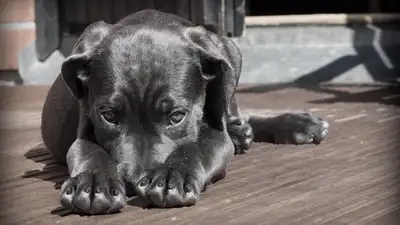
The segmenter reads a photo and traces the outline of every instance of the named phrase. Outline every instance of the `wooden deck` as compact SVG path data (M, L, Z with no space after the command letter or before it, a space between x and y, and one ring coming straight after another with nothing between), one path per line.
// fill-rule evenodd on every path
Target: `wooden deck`
M358 87L345 87L306 89L289 87L278 89L263 87L241 87L238 96L239 104L244 111L262 113L275 113L287 110L306 110L325 117L331 124L330 131L325 141L320 145L290 146L286 145L254 144L248 154L237 156L230 166L227 178L219 182L202 195L198 204L192 207L176 209L142 209L132 200L126 208L119 214L92 217L72 215L59 207L59 186L67 176L65 168L57 166L41 144L40 127L41 108L48 87L28 87L0 88L1 103L0 118L0 224L175 224L197 224L201 225L222 224L296 224L366 224L389 225L400 224L400 138L400 109L397 103L400 99L399 87Z

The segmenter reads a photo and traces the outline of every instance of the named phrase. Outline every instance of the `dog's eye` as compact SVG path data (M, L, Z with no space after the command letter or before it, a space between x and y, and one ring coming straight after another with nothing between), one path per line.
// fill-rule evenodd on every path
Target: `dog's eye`
M111 109L102 109L101 111L101 115L104 120L108 122L113 124L117 124L117 120L115 112Z
M177 124L179 123L185 118L186 114L186 113L181 111L177 111L173 113L170 116L170 123L173 124Z

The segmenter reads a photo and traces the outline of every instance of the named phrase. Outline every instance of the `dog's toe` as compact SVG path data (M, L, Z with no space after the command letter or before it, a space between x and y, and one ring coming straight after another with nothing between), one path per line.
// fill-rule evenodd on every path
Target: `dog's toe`
M61 203L63 207L80 214L103 214L116 212L125 206L126 202L124 188L121 182L111 179L101 175L95 175L89 172L84 172L73 178L69 178L63 185L61 189Z
M329 127L329 123L326 121L322 119L321 120L321 124L322 122L321 126L322 128L327 130Z
M198 193L198 189L196 185L196 179L186 173L184 169L164 168L160 168L153 171L140 180L136 186L136 190L139 196L143 199L149 202L152 206L161 208L170 207L190 206L197 202Z
M321 118L313 115L309 113L301 113L299 114L284 114L279 117L277 129L274 134L274 139L275 143L280 144L319 144L326 137L328 133L329 123Z

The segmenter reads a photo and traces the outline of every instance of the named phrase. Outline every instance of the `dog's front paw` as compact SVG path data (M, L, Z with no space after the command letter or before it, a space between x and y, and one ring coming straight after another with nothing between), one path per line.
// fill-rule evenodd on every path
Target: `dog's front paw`
M235 117L233 116L228 119L227 128L228 132L235 147L235 154L242 154L251 147L252 141L253 143L254 136L252 128L249 123L242 118L240 117Z
M142 178L138 183L136 187L137 194L144 200L149 202L152 206L164 208L167 207L177 207L194 205L197 201L202 185L200 181L189 169L185 168L161 167L152 171Z
M309 113L287 113L281 115L276 118L276 123L274 127L274 142L277 144L309 144L311 143L318 144L324 139L328 132L329 123L322 119Z
M113 178L111 178L102 173L83 172L77 176L69 179L65 181L61 188L61 203L63 207L80 214L104 214L117 212L124 207L126 203L125 192L125 188L122 182Z

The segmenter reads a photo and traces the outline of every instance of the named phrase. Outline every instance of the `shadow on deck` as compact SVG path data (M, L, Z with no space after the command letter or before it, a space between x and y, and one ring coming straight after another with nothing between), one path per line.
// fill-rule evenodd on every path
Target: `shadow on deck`
M40 130L40 114L47 87L23 87L5 88L0 91L6 100L2 103L0 127L1 140L0 145L0 194L2 200L0 204L0 220L4 224L68 224L73 223L88 224L97 222L105 224L296 224L399 224L400 204L399 186L400 156L399 102L400 94L398 86L321 86L312 88L299 85L288 85L284 86L241 86L236 97L242 110L253 113L280 113L286 111L306 110L326 118L332 126L327 138L321 145L287 146L255 143L248 154L236 156L229 168L227 178L217 183L201 196L201 200L195 206L176 209L146 209L135 200L131 201L121 213L101 216L82 216L72 215L60 208L58 188L67 177L67 168L57 165L41 143Z

